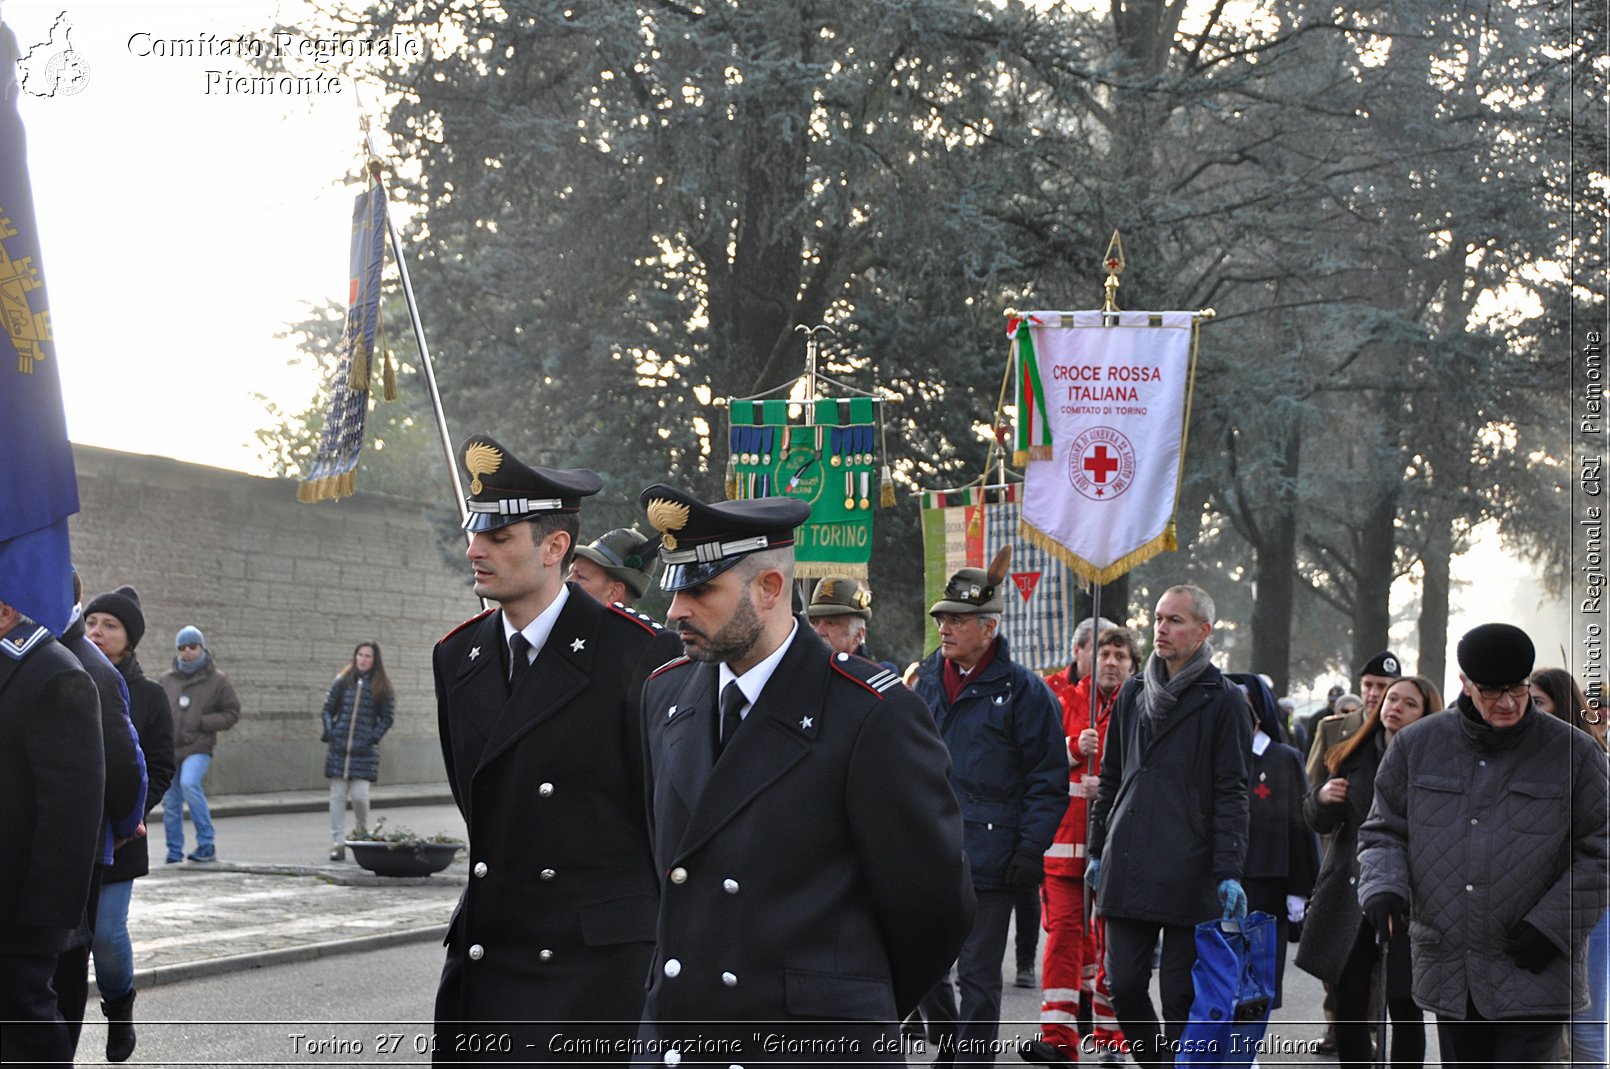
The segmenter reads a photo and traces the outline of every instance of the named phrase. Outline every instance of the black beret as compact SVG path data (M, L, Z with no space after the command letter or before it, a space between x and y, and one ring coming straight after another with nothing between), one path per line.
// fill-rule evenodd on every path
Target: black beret
M1489 686L1504 686L1523 683L1532 672L1535 658L1535 648L1529 636L1520 628L1504 623L1486 623L1469 631L1458 641L1457 658L1461 671L1473 684Z
M138 594L131 586L124 585L109 593L100 594L89 602L84 612L85 617L93 613L102 613L114 616L121 622L128 636L130 650L137 646L146 629L146 625Z
M657 483L641 492L640 502L661 538L660 559L666 564L660 587L670 593L709 581L753 552L794 545L796 528L808 519L811 509L809 503L785 496L705 503L680 489Z
M471 478L469 493L465 499L468 515L462 526L472 533L495 529L551 512L579 512L581 498L598 493L602 486L602 479L589 469L553 469L527 466L486 434L469 436L460 446L460 461Z
M1401 663L1395 655L1389 650L1385 650L1378 653L1368 660L1358 673L1359 677L1368 676L1377 676L1395 678L1401 677L1402 673Z

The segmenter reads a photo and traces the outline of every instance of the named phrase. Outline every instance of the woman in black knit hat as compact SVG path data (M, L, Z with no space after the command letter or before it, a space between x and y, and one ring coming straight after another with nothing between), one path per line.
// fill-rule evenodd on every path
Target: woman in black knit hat
M85 610L86 635L123 675L129 694L129 712L144 754L148 781L146 813L161 799L175 772L172 715L162 686L144 675L134 651L147 628L137 592L130 586L92 598ZM93 954L102 1010L108 1020L107 1059L118 1063L131 1056L136 1040L132 1014L134 1000L132 947L126 926L133 880L149 872L147 840L142 833L117 848L104 876L95 925Z

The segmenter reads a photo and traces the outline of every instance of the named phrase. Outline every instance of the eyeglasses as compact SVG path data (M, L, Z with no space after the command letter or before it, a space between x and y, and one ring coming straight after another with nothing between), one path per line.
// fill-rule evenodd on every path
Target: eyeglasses
M1526 682L1505 686L1489 686L1476 684L1476 690L1485 701L1494 702L1506 697L1519 704L1523 704L1529 699L1529 687Z

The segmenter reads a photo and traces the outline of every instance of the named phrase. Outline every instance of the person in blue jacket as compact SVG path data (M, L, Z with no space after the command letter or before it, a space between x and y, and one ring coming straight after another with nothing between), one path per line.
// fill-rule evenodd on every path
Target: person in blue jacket
M959 1012L950 979L942 980L922 1003L931 1041L939 1046L938 1063L993 1064L1002 995L1002 964L1017 888L1038 885L1043 879L1043 859L1068 804L1068 759L1058 703L1046 683L1033 671L1012 661L1007 641L1000 631L1010 549L1003 549L987 570L965 567L954 574L930 612L937 625L942 645L920 665L914 689L931 710L951 757L950 781L963 811L964 845L978 902L975 923L958 956Z

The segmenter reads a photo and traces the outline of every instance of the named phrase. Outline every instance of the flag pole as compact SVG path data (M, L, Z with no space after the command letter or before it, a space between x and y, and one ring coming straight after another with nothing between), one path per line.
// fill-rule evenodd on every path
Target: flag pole
M390 210L388 189L383 176L383 162L374 148L372 133L365 122L365 134L369 172L381 189L387 228L421 361L443 451L461 523L469 518L464 492L433 366L409 272L403 244Z

